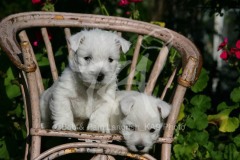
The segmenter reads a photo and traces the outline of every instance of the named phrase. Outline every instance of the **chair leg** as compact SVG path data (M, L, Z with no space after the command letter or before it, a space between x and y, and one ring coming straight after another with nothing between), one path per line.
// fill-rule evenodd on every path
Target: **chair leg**
M172 105L172 109L170 115L168 117L165 130L164 129L164 133L163 137L173 138L174 131L176 127L177 118L179 114L181 104L182 104L184 96L186 91L186 87L179 85L178 85L176 89L175 94L173 98ZM163 143L162 145L161 160L170 160L171 156L171 148L172 144Z
M39 154L40 156L41 144L41 137L39 136L32 136L31 147L31 160L35 159Z
M162 145L161 160L170 160L171 156L171 146L173 145L169 144L162 144Z

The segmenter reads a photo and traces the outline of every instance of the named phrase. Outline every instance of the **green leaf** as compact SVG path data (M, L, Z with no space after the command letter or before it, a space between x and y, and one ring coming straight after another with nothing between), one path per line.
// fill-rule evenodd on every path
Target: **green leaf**
M201 71L200 75L198 79L195 84L191 87L191 90L196 93L203 91L206 87L208 83L209 79L208 73L209 74L206 70L206 69L203 68Z
M49 61L47 57L46 57L41 53L37 53L36 55L36 59L38 63L39 67L48 66L49 66Z
M4 84L5 86L10 85L12 85L12 82L15 78L11 67L10 66L7 70L6 75L7 75L5 79L4 80Z
M185 116L184 109L185 107L183 103L182 102L179 113L177 120L177 122L181 121Z
M211 108L211 101L210 97L203 95L197 95L193 97L190 102L195 107L200 110L200 111L205 112L206 110Z
M193 109L192 112L191 116L187 118L186 123L186 124L189 128L194 129L200 130L205 129L208 125L207 115L201 111L197 109Z
M176 136L175 134L174 140L175 138L174 143L184 143L186 139L184 138L186 137L181 134L177 134Z
M232 107L234 108L230 108L226 109L215 115L209 115L208 118L209 123L216 124L214 125L219 125L219 131L224 132L234 132L239 126L239 119L235 117L229 117L229 114L237 107Z
M55 11L54 3L53 5L52 3L47 1L46 4L45 2L41 10L44 11Z
M230 99L231 98L233 102L240 102L240 87L234 89L233 90L230 95Z
M64 55L64 53L65 51L63 50L67 48L65 46L61 46L55 53L55 56L60 56Z
M170 49L169 59L170 65L171 63L173 67L176 67L176 64L174 63L178 62L178 61L180 58L181 57L178 51L173 48Z
M204 146L207 150L208 151L207 156L212 157L208 159L218 160L222 160L223 158L223 153L220 151L219 150L215 151L214 148L214 142L213 144L210 140L207 144L206 142L206 146L205 144Z
M217 106L217 110L218 112L228 108L230 107L225 103L227 102L223 102L221 103Z
M140 15L139 11L137 10L135 10L132 15L133 15L133 19L139 19Z
M21 93L19 87L16 85L10 85L6 86L6 92L9 99L12 99L20 95L21 95Z
M240 147L240 134L237 135L237 136L233 138L233 142L235 143L237 147Z
M195 155L198 150L199 147L197 143L193 143L195 144L178 144L174 145L173 149L176 157L176 159L183 160L183 159L186 160L190 160L195 159L196 155Z
M10 158L9 155L6 145L5 140L4 139L0 139L0 159L9 159Z
M18 118L22 117L23 113L23 109L21 105L19 103L16 108L13 110L8 112L8 114L12 115L16 115Z
M239 159L240 153L238 152L236 147L235 144L232 143L230 144L225 147L224 154L224 159L231 160L235 160Z
M15 78L11 67L9 67L9 69L7 71L7 76L4 80L4 82L6 93L8 98L11 99L16 97L20 95L21 95L20 89L19 86L14 83L15 80L16 82L16 79Z
M208 150L214 150L214 144L210 141L203 146Z
M187 136L187 140L191 143L195 143L194 142L199 144L202 145L206 144L208 141L209 136L208 132L204 131L198 132L200 131L191 131L193 132L189 132Z
M148 49L152 48L150 49L156 49L160 51L162 46L163 46L163 42L160 40L152 37L148 35L146 36L144 36L143 39L142 47L146 49L148 48Z
M223 132L234 132L239 126L239 122L238 118L234 117L233 118L229 117L230 118L225 118L227 119L223 120L220 126L219 130Z
M38 63L39 67L48 66L49 66L49 62L48 58L44 57L42 57L40 61Z
M146 72L150 69L152 62L153 61L149 60L148 55L145 55L140 57L141 58L138 63L136 67L136 71Z

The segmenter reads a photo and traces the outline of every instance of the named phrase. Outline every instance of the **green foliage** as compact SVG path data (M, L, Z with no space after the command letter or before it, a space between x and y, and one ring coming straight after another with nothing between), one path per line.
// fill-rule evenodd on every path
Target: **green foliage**
M207 115L205 114L206 110L210 108L211 106L211 99L208 97L204 95L195 95L190 101L190 105L193 107L190 110L191 114L192 115L188 117L186 121L186 125L190 128L193 129L202 130L206 128L208 124Z
M198 80L191 88L192 91L196 93L203 91L207 86L209 79L209 75L208 77L209 72L204 68L203 68L200 75Z
M222 144L220 144L220 146L216 148L213 142L209 141L211 142L209 142L203 146L204 148L205 150L206 148L206 152L205 156L207 156L203 159L209 159L218 160L222 160L223 158L223 153L224 145Z
M4 80L4 85L6 89L6 93L8 98L11 99L12 99L20 95L21 94L20 91L19 86L16 84L18 83L13 74L12 69L13 68L9 67L6 73L7 76L6 77Z
M233 138L233 142L235 143L237 147L240 147L240 135L237 135L237 136Z
M205 95L197 95L195 96L190 100L190 104L192 104L196 110L198 110L202 112L206 112L208 108L209 110L211 107L211 101L210 97L209 97Z
M239 104L239 86L236 86L231 93L230 97L232 101L230 106L225 102L221 102L214 110L212 107L212 100L209 96L201 94L193 95L190 101L185 101L180 111L180 116L185 118L179 118L178 123L182 125L186 124L185 130L178 130L175 135L176 140L173 149L173 159L211 159L215 160L230 159L239 159L240 152L239 151L240 139L238 134L232 134L239 130L239 114L233 114L240 109ZM201 75L205 75L199 77L199 81L204 83L201 85L192 87L193 92L197 93L203 91L207 87L203 84L207 82L208 78L208 74L205 69L203 69ZM224 137L224 141L222 141L222 136Z
M240 87L236 88L233 88L235 89L231 92L230 96L233 102L240 102Z
M237 148L235 144L231 143L230 144L225 146L224 155L224 159L233 160L239 160L240 152L236 150L238 149Z
M193 109L192 112L191 117L188 118L186 122L186 124L189 128L194 129L201 130L206 128L208 123L207 119L207 115L197 109Z
M226 107L227 109L222 110L222 111L215 115L208 115L208 119L209 123L211 123L219 125L219 131L224 132L234 132L239 126L239 119L236 117L231 117L229 116L231 112L235 109L239 108L239 106L231 107L231 108L227 106ZM224 104L226 105L225 102Z
M196 143L192 143L194 144L178 144L174 145L173 149L176 157L176 159L181 159L188 160L195 159L197 150L199 149L199 145Z
M10 157L13 159L21 159L23 156L25 140L26 135L25 124L25 118L23 107L23 103L21 98L21 94L17 77L16 68L9 65L10 63L8 59L4 53L3 55L0 49L0 57L1 61L0 66L0 102L1 100L0 107L0 115L1 113L0 120L0 159L10 159ZM17 149L16 146L20 146Z
M9 154L7 149L6 144L4 139L0 139L0 148L1 146L0 151L0 159L9 159Z
M181 121L186 115L184 111L185 106L184 105L183 103L180 108L179 115L178 114L177 122Z

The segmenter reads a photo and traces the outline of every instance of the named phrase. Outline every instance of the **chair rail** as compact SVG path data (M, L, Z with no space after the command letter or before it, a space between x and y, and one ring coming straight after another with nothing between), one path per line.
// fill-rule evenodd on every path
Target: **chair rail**
M129 153L127 149L128 148L122 147L124 146L119 146L111 144L103 144L84 142L75 142L73 143L69 143L60 145L52 148L44 152L34 159L34 160L49 159L53 159L67 154L76 153L88 153L95 154L114 155L118 155L134 159L141 160L157 160L148 154L138 155L140 154Z
M37 129L31 128L30 133L31 135L36 136L46 136L63 137L72 138L76 138L80 140L89 141L102 141L107 142L118 141L122 141L124 140L122 135L118 134L112 134L96 133L90 132L92 133L85 132L67 131L59 131L48 129ZM173 142L173 138L163 138L159 137L156 143L167 143L169 144Z

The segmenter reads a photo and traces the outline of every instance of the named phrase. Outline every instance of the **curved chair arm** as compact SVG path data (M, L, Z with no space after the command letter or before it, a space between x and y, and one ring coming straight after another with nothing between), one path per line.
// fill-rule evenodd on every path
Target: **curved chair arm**
M2 20L0 24L0 44L11 60L18 68L27 72L34 71L36 67L34 65L30 66L26 66L23 64L18 56L21 52L20 47L17 42L16 37L16 33L21 30L26 28L35 27L85 27L106 29L113 30L129 32L148 35L153 37L158 38L165 42L165 45L172 46L178 50L183 58L182 62L185 71L179 79L179 83L184 86L188 87L192 85L197 79L200 73L201 68L202 64L202 59L200 54L198 50L192 42L180 34L166 28L144 22L118 17L96 15L71 13L57 12L26 12L9 16Z
M102 144L86 142L76 142L72 143L69 143L63 144L59 146L54 147L44 152L33 160L49 159L53 159L67 154L76 153L86 153L97 154L112 155L116 155L126 157L133 159L142 160L157 160L151 156L147 154L139 155L140 154L129 153L127 148L126 147L110 144Z

